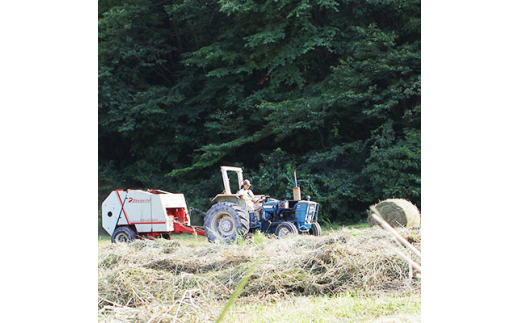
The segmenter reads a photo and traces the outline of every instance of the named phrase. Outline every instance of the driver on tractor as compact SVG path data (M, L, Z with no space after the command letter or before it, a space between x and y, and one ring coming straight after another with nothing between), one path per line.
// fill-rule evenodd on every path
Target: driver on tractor
M257 199L254 194L250 188L251 184L249 180L247 179L243 181L241 188L237 193L237 196L242 197L246 202L248 213L250 214L250 218L256 221L260 221L261 199Z

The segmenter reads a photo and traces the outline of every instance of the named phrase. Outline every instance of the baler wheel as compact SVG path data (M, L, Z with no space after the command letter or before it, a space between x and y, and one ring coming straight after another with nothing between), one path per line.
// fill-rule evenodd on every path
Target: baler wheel
M320 224L317 222L315 222L311 224L311 229L310 227L309 234L312 235L317 236L321 236L322 232L322 230Z
M281 222L283 223L279 224L275 231L275 234L279 240L291 234L297 234L298 230L294 224L290 222Z
M229 243L235 240L240 236L244 236L249 230L249 215L237 204L226 202L221 202L212 206L205 216L204 225L204 229L209 242L221 241L227 243Z
M132 241L137 237L136 233L131 229L127 227L118 227L114 232L112 236L112 243L124 243Z

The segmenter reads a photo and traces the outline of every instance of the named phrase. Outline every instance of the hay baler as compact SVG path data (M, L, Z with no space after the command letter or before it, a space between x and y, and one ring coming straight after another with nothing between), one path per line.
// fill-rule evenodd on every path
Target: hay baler
M308 196L306 200L302 200L295 173L295 187L293 191L294 200L277 200L261 195L255 195L256 199L260 200L261 204L255 212L248 210L244 197L236 194L232 194L229 179L227 172L236 172L239 188L243 182L243 172L241 168L237 167L222 166L221 169L225 191L212 199L213 205L206 214L204 221L204 230L210 242L222 241L228 243L250 232L258 230L265 233L274 233L277 237L281 238L289 234L305 233L317 236L321 235L321 228L317 220L319 209L319 204L310 200Z
M205 235L203 230L191 226L190 217L183 194L176 194L160 190L133 190L135 189L122 190L118 189L111 192L102 204L102 227L112 236L112 242L125 242L133 240L137 238L147 238L160 237L169 238L170 234L190 233L191 234Z

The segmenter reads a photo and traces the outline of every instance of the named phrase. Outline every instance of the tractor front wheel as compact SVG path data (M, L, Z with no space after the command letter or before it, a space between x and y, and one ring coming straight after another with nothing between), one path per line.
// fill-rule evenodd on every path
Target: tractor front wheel
M240 236L244 236L249 230L249 215L238 204L227 202L222 202L213 205L207 213L204 220L204 230L209 242L221 241L227 243L229 243L235 240Z
M275 234L279 240L291 234L297 234L298 230L294 224L290 222L281 222L283 223L279 224L275 231Z
M317 236L321 236L322 232L322 230L320 224L317 222L315 222L311 224L311 229L310 227L309 234L312 235Z
M131 229L127 227L119 227L118 226L112 235L112 243L124 243L129 242L135 240L137 236L135 232Z

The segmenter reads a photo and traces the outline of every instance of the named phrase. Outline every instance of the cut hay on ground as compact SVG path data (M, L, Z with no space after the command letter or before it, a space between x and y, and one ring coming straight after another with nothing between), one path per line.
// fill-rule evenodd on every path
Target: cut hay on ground
M420 293L420 278L409 279L409 265L387 248L391 236L379 227L358 230L342 230L319 237L300 235L281 240L257 234L239 244L230 245L214 244L190 244L184 241L158 239L153 241L138 240L129 244L111 245L100 248L98 266L99 320L143 321L148 322L214 322L219 314L218 309L222 307L230 297L247 270L258 260L259 265L255 268L248 282L237 301L240 304L266 304L300 296L341 295L347 293L370 295L384 294L405 295ZM407 229L399 229L400 233L412 243L420 248L420 232Z
M395 228L401 227L416 228L420 228L421 219L419 209L412 203L404 199L387 199L375 205L374 206L385 221ZM377 224L370 215L372 211L368 211L369 215L368 220L371 227Z

